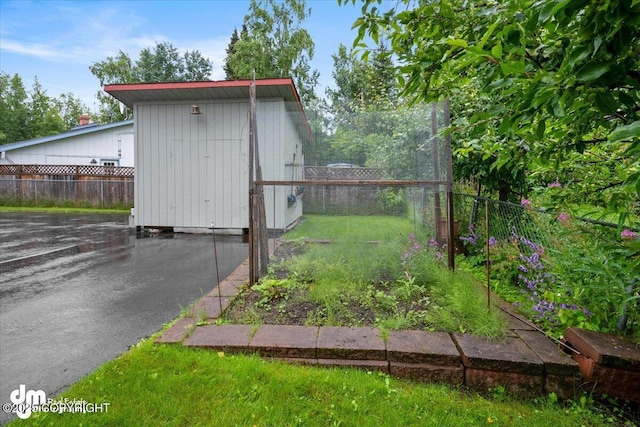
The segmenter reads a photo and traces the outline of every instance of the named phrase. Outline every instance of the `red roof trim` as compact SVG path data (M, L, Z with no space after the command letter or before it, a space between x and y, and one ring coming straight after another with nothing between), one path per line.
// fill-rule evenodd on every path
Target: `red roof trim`
M166 82L144 83L116 84L104 85L104 92L126 90L164 90L187 89L212 88L237 87L249 87L252 80L225 80L221 81L204 81L182 82ZM273 78L271 79L256 79L256 86L277 86L288 85L292 86L297 98L297 91L291 78Z

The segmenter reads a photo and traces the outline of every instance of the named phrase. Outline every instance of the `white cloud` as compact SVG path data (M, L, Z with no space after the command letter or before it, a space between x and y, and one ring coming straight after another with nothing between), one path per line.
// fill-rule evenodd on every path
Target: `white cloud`
M62 57L66 55L66 52L59 52L50 45L38 43L24 43L3 39L0 48L2 50L12 53L44 59L54 59Z

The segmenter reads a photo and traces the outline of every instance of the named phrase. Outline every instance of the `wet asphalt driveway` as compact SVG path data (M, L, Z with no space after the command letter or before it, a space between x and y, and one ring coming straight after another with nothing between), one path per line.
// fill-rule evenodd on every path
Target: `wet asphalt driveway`
M127 216L119 214L68 214L0 213L0 403L9 402L9 394L21 384L25 384L27 390L44 390L50 398L143 338L159 330L183 310L217 285L212 235L168 234L137 238L134 230L127 226ZM248 246L240 236L216 236L220 280L224 278L248 257ZM0 423L12 417L0 412Z

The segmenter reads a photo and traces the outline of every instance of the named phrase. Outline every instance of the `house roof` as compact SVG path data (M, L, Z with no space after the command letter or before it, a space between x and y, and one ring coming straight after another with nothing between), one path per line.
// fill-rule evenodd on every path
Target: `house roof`
M0 151L4 152L36 145L82 135L103 131L109 129L125 126L134 124L132 119L124 121L106 124L102 125L92 124L81 126L74 128L69 131L58 134L13 143L4 145L0 145Z
M130 108L136 103L160 101L189 101L210 100L249 99L249 88L252 80L226 80L220 81L168 82L119 84L106 85L103 90ZM310 138L312 138L312 133L306 118L295 84L291 78L275 78L271 79L255 79L256 99L280 98L296 107L289 110L299 115Z

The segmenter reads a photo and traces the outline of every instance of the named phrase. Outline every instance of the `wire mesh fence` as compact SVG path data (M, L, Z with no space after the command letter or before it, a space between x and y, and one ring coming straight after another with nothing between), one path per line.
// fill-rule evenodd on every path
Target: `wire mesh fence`
M501 241L506 241L511 239L515 236L523 237L530 241L546 246L550 243L550 235L537 225L542 221L549 221L554 219L553 215L542 210L534 209L508 202L494 200L478 196L456 193L454 196L455 218L459 225L459 233L462 237L474 235L484 241L487 235Z
M402 277L403 266L408 255L422 251L431 251L433 257L442 259L447 265L446 236L446 228L438 224L446 224L445 193L438 185L361 185L347 185L342 180L340 185L307 185L304 189L282 185L263 185L267 224L272 238L275 234L284 254L302 242L308 251L320 245L327 251L346 252L370 264L371 270L385 269L384 278L392 282Z
M266 221L256 218L250 220L256 241L256 252L260 254L259 241L266 236L258 224L263 221L269 229L289 229L304 219L324 225L325 229L314 230L314 236L319 239L333 240L340 239L345 230L353 241L397 244L409 240L409 235L418 244L425 245L432 239L442 244L448 237L446 191L451 188L451 163L450 140L439 135L439 129L448 123L448 103L422 105L401 111L371 111L363 109L341 117L329 128L316 118L301 116L298 108L284 106L293 125L289 129L305 136L302 148L287 142L294 138L283 139L279 150L285 153L285 174L279 169L262 168L259 159L260 155L268 163L273 150L261 148L257 141L265 141L270 134L281 129L265 125L263 115L258 114L260 121L259 125L250 124L251 136L256 142L255 155L250 151L250 176L263 176L250 181L250 188L255 187L254 194L264 194L264 209L256 207L256 212L266 212ZM256 108L259 113L264 105L258 104ZM348 232L358 227L358 233Z

